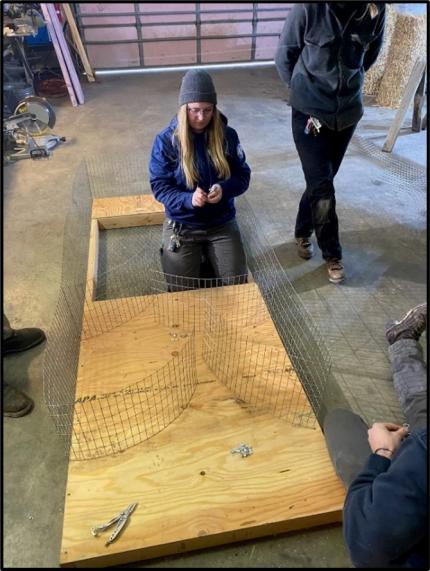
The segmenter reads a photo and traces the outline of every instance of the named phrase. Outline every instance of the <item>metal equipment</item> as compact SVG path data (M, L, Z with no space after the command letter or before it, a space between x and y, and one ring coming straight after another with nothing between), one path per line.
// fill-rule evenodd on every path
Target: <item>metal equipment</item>
M122 511L111 519L106 523L91 528L91 533L95 538L102 532L107 530L115 524L117 524L115 528L107 540L105 544L107 546L116 540L125 526L128 520L132 513L139 504L136 502L129 505L126 509Z
M3 135L5 155L4 156L6 162L12 162L17 160L30 158L33 159L48 158L51 154L51 150L61 142L65 142L67 138L56 136L48 131L55 126L56 118L54 110L47 100L43 98L35 96L28 96L18 103L16 107L13 115L3 120Z

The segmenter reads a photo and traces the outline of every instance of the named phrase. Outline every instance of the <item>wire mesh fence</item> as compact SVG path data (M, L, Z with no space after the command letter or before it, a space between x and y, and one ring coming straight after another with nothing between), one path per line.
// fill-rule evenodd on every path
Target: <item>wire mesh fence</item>
M251 336L245 337L241 328L236 327L218 315L209 306L205 318L206 327L203 340L205 361L220 380L244 403L264 409L273 415L293 424L315 427L315 418L310 403L306 396L289 356L282 347L275 347L256 341Z
M82 395L75 399L73 433L71 447L71 459L84 460L117 453L137 444L157 434L178 418L189 403L197 384L195 364L194 337L190 337L187 342L164 367L138 381L120 390L90 395Z
M200 354L208 367L237 397L251 405L260 407L292 424L314 427L321 409L325 387L330 376L331 362L322 337L264 236L248 202L242 196L237 202L237 216L247 257L249 274L220 281L213 278L188 278L164 275L160 262L161 226L147 226L100 231L96 275L87 282L92 198L119 196L132 179L137 183L133 192L143 192L135 172L139 164L109 161L108 165L88 160L77 174L72 202L65 224L62 283L55 316L49 332L44 368L44 390L45 400L59 433L65 437L71 459L82 460L116 453L155 435L174 421L188 405L197 385L196 358ZM151 329L153 337L159 336L159 356L143 358L144 327L135 323L156 324L157 329ZM113 354L124 351L131 367L116 371ZM102 379L116 374L119 380L107 390ZM131 335L135 343L133 347L122 345ZM272 330L268 336L266 327L269 323Z
M389 184L392 190L403 193L406 191L416 199L414 200L425 201L425 197L427 185L427 172L425 167L413 161L411 161L403 157L400 160L399 157L383 151L373 142L360 135L355 134L351 142L351 146L355 148L369 160L382 169L382 179Z

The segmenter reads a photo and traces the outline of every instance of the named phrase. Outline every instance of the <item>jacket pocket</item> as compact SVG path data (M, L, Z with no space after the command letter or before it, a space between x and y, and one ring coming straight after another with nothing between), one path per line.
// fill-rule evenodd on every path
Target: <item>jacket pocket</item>
M371 33L365 34L351 33L350 38L353 43L353 44L357 44L361 45L362 49L366 52L371 42L374 38L375 36Z
M374 37L372 33L364 34L353 33L349 35L348 40L344 47L343 54L343 59L346 66L352 69L357 69L362 67L365 53L368 49L370 44Z
M304 36L305 46L302 52L302 56L304 65L307 70L314 75L332 71L336 64L337 51L336 44L336 36L333 35L329 36L326 35L321 37L309 36Z

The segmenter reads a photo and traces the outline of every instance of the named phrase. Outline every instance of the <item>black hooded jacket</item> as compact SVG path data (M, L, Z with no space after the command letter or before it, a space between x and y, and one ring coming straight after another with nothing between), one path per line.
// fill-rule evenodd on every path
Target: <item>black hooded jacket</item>
M289 88L289 101L292 107L304 113L315 117L331 129L341 130L358 122L363 114L362 89L365 73L376 60L382 46L385 20L385 7L383 3L376 3L379 12L377 16L372 18L365 2L318 2L316 3L296 4L289 13L281 33L275 59L279 75Z
M428 468L427 427L412 432L403 442L391 461L375 454L371 454L364 468L349 487L343 511L344 537L354 566L360 568L406 568L429 569L428 550Z

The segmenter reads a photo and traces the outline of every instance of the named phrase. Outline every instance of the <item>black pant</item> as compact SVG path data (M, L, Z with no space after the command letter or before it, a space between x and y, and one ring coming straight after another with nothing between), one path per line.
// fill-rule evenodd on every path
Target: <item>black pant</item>
M333 180L338 171L356 126L356 124L341 131L336 131L323 126L318 135L305 134L304 130L309 116L302 113L292 107L292 129L294 141L300 158L306 182L306 189L301 199L296 220L295 237L309 238L314 230L324 260L342 259L342 250L339 240L338 220L335 208L336 204Z
M180 244L173 252L169 250L170 237L173 233L173 221L165 220L163 228L163 242L162 265L170 291L180 291L197 288L200 284L202 253L206 255L212 267L218 285L233 285L246 283L248 269L239 227L235 219L220 226L199 230L184 226L177 232Z

